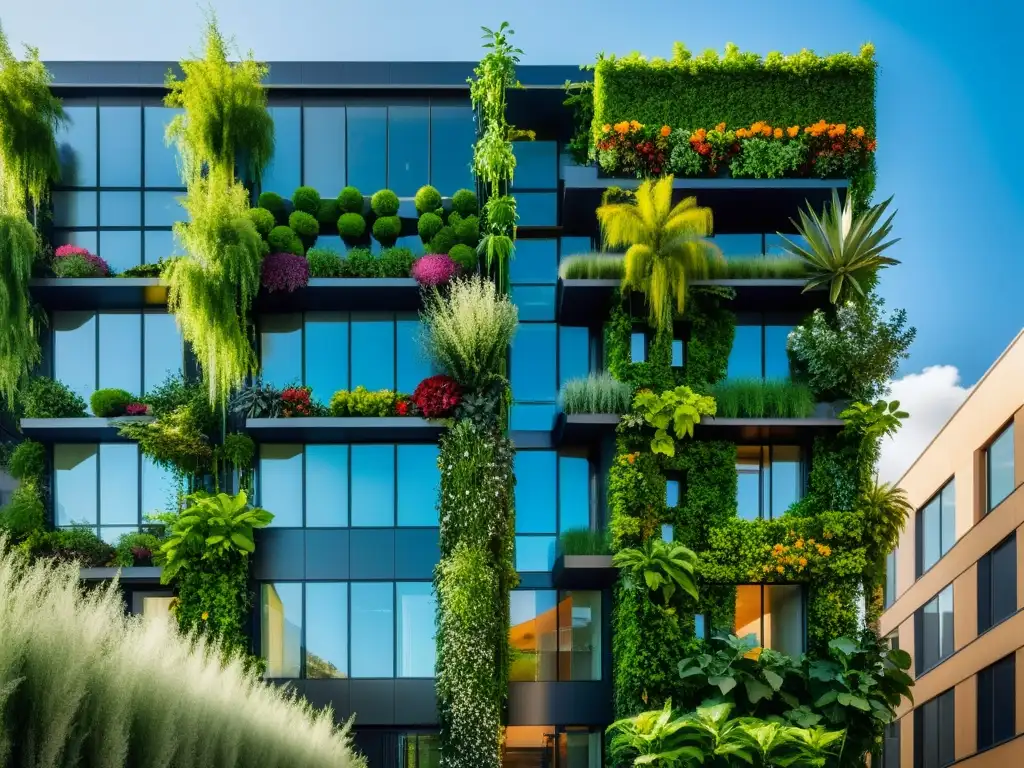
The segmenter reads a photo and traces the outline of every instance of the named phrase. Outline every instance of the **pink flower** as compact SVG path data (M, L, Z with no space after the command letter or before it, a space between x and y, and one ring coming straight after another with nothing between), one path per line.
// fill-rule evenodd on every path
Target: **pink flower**
M308 284L309 278L309 264L305 257L289 253L272 253L265 257L262 263L262 284L269 292L278 291L291 292Z
M55 252L55 258L62 258L75 255L86 256L91 255L88 250L71 244L65 244L57 248Z
M104 259L91 253L86 249L70 244L65 244L57 248L54 254L55 270L60 277L61 271L55 267L57 263L67 260L77 260L86 264L91 268L92 276L101 277L109 276L110 270ZM73 276L89 276L81 274L81 270L75 270L79 273Z
M143 416L148 414L149 406L143 403L136 402L125 405L125 414L129 416Z
M414 262L411 271L412 277L416 279L419 284L425 286L433 286L442 285L450 281L459 272L459 266L446 254L428 254L421 257Z

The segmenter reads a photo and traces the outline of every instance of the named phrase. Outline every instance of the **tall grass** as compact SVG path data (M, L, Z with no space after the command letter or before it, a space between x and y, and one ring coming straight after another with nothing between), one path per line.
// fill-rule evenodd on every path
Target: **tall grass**
M736 379L721 382L713 386L711 393L717 402L717 416L725 418L807 418L814 412L815 406L814 398L809 388L802 384L795 383L788 379Z
M606 555L611 553L610 537L607 531L584 528L575 528L562 531L558 544L558 550L560 554L569 556L590 555Z
M566 381L558 395L562 410L565 414L623 414L629 411L633 394L631 386L617 380L607 373L592 374L585 378L577 378Z
M715 279L799 279L808 277L807 264L797 256L771 256L730 257L723 260L711 259L708 263L708 278ZM609 254L596 253L569 256L562 260L558 272L562 279L623 279L624 263L621 254Z
M622 254L611 254L594 253L590 254L572 255L563 259L559 266L559 274L562 279L612 279L621 280L624 273L624 262Z
M258 768L274 765L303 766L307 768L366 768L365 760L353 752L348 725L338 729L329 710L317 711L300 699L244 673L241 659L235 658L222 666L219 649L200 640L194 644L180 635L169 620L126 617L117 585L82 590L76 564L30 564L0 540L0 704L4 719L0 735L0 764L8 768L57 768L74 765L91 768Z

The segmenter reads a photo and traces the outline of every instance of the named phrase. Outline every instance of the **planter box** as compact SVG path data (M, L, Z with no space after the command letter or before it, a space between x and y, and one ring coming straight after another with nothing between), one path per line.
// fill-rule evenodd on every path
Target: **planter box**
M555 441L557 445L586 445L599 443L606 438L613 437L617 426L621 418L620 414L560 414L555 429Z
M259 443L371 443L376 442L433 443L437 441L444 427L442 422L413 417L299 417L295 418L270 418L246 419L245 430Z
M558 588L571 589L596 589L610 587L616 580L618 576L618 569L612 566L612 555L559 555L554 564L552 577L554 585Z
M809 444L817 434L837 432L845 426L843 421L837 418L812 416L807 418L713 418L705 417L695 426L694 438L705 440L724 440L741 444L760 444L768 442L791 442L799 444Z
M113 418L88 417L48 419L24 418L20 420L20 429L25 436L43 443L85 443L108 442L131 442L119 434L118 425L124 423L151 423L155 418L151 416L125 416Z
M28 281L31 295L47 310L127 310L166 307L168 290L166 282L158 278L136 278L105 277L101 278L35 278Z
M109 581L116 577L123 583L159 583L162 571L161 567L135 566L137 567L84 567L80 569L80 580L85 581Z
M420 286L412 277L402 278L311 278L307 286L292 292L268 292L262 289L256 301L256 311L261 312L276 312L309 310L318 311L417 311L422 306Z

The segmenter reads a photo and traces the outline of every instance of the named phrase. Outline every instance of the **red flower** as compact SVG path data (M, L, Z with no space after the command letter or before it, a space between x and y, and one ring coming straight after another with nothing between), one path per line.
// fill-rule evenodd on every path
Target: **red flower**
M283 390L281 394L282 406L282 416L288 418L300 416L308 416L312 415L311 389L307 387L291 387Z
M396 415L401 416L405 416L409 414L409 404L405 399L400 399L395 403L395 407Z
M411 399L425 418L442 418L450 415L461 400L462 395L459 385L452 377L445 375L436 375L427 378L420 382L413 394Z
M126 404L125 413L128 416L143 416L148 414L148 405L137 402Z

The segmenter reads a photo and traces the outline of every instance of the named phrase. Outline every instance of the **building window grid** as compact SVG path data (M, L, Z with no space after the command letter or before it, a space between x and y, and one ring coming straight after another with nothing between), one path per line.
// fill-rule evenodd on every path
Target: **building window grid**
M532 594L548 598L554 597L554 607L545 612L554 612L554 625L546 632L544 627L536 626L532 635L535 658L533 679L512 679L512 682L557 682L596 681L605 679L604 659L606 655L604 629L607 624L604 593L598 590L534 589L517 589L512 591L512 595ZM578 651L573 646L572 639L577 628L573 623L572 609L576 606L573 597L577 595L596 602L598 610L597 621L591 620L590 629L596 635L597 643L589 651L598 655L590 661L592 673L587 675L574 675L571 663L567 672L563 665L563 644L565 639L563 635L567 629L570 638L569 651L570 656ZM542 634L554 637L554 650L543 651L540 646ZM554 655L554 664L548 666L554 674L543 674L543 656ZM538 622L543 614L539 609L536 615L519 624L531 621ZM510 632L514 632L517 625L510 625ZM522 650L525 657L529 650ZM593 672L596 665L597 673Z
M807 447L770 443L753 446L737 446L741 448L758 449L758 517L753 519L774 519L775 515L785 513L786 509L774 510L773 466L777 463L785 463L775 459L775 449L797 449L799 458L798 481L798 493L795 501L799 501L806 492L809 459ZM743 469L746 465L741 464L737 455L737 475L752 474L751 469Z
M977 678L977 748L979 752L993 747L1015 737L1016 733L1016 668L1015 653L1011 653L993 664L979 671Z
M956 543L955 522L955 477L947 481L915 514L915 566L917 579L919 578L938 562L952 547ZM926 563L927 534L926 526L928 522L937 527L938 553L933 563Z
M954 762L955 758L955 689L949 689L930 700L918 706L914 711L913 723L914 727L914 768L941 768Z
M954 621L955 610L953 585L949 584L914 613L915 669L918 677L932 670L955 652ZM933 616L934 627L928 625L928 616Z
M1015 465L1014 423L1010 421L985 448L985 459L986 503L985 514L990 513L1016 490ZM1005 461L1003 468L1004 474L1008 469L1008 476L998 477L993 470L993 455L994 451L1000 452L995 459ZM994 479L1003 481L997 486L994 485Z
M806 585L783 582L774 582L769 584L765 583L751 583L731 584L727 586L739 588L746 587L755 587L759 589L760 599L760 619L757 639L763 647L770 647L765 645L766 627L765 617L772 615L765 610L770 608L770 600L767 596L771 588L778 587L795 587L799 588L800 601L799 605L800 615L800 640L802 648L801 653L806 650L808 630L807 621L807 598ZM709 627L705 629L705 635L711 635L713 628ZM733 626L731 630L733 634L738 634L738 627ZM789 654L795 656L800 654Z
M1017 612L1017 561L1016 530L979 559L977 569L977 601L978 635L982 634L1013 615Z

